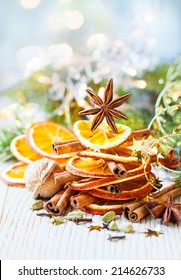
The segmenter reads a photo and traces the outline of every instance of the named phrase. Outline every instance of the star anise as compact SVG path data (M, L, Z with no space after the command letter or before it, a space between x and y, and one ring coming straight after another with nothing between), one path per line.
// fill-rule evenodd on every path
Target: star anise
M160 218L161 218L163 224L167 225L170 222L177 223L181 222L181 204L173 204L173 201L170 196L167 201L167 202L162 203L161 201L152 199L147 204L147 206L151 214L155 219Z
M97 107L79 112L80 115L95 115L94 119L93 119L91 127L91 131L94 131L102 122L105 117L108 124L112 129L114 133L118 133L118 130L115 124L114 118L127 120L129 118L128 117L116 109L118 107L124 103L131 95L132 94L127 94L117 98L113 100L113 79L111 79L107 85L104 92L104 97L103 101L97 94L95 94L92 90L88 89L86 91L91 99L98 107Z
M164 233L156 230L152 230L148 228L147 227L147 232L142 232L147 236L145 237L149 237L156 236L157 237L161 234L162 234Z
M154 192L161 188L163 186L162 181L158 178L160 177L157 177L153 179L152 178L151 182L154 187L153 186L152 192Z

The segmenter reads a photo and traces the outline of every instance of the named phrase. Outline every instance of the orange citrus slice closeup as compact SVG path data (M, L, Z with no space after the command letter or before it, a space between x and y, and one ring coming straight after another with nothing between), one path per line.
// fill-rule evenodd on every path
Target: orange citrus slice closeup
M0 176L3 181L8 185L15 186L23 187L25 186L24 181L24 173L27 167L27 164L19 162L14 164L13 164L9 166L2 172L1 172Z
M97 128L93 131L91 131L91 121L86 121L80 120L75 123L73 129L75 134L81 143L82 144L87 147L93 149L94 151L98 151L101 149L106 149L117 146L118 145L124 142L131 134L131 129L128 127L124 125L120 124L116 124L118 130L118 134L114 133L110 127L105 123L100 124L98 128Z
M84 177L102 178L107 177L112 177L113 175L109 169L106 163L103 159L98 159L87 157L82 157L76 156L70 159L69 159L66 165L66 170L71 173L75 175L78 175Z
M27 144L25 135L21 135L16 137L11 141L10 148L10 149L12 153L15 157L16 159L20 161L28 164L41 158L38 154L31 149L28 144Z
M70 158L72 155L72 153L57 155L55 154L52 148L52 143L55 142L65 140L70 140L75 139L75 137L73 133L64 127L56 123L49 121L44 121L42 122L38 122L34 123L27 129L26 134L26 138L27 142L33 150L41 156L44 157L50 158L58 162L62 163L66 162L65 158Z
M82 156L75 156L68 160L67 164L66 165L66 170L72 174L84 177L97 178L113 177L114 175L110 170L107 165L106 162L103 157L94 158L90 157ZM127 171L127 177L144 173L144 169L146 171L150 171L151 167L150 166L150 158L147 158L146 162L145 163L145 168L142 162L141 162L132 157L133 158L127 157L128 158L122 157L121 156L119 162L123 163L125 168ZM95 153L97 154L101 154L102 156L102 153Z
M103 205L100 203L92 203L81 208L79 209L81 210L94 215L103 215L110 211L114 211L117 215L121 215L123 211L124 207L124 204L109 204L109 201L104 200L104 204Z

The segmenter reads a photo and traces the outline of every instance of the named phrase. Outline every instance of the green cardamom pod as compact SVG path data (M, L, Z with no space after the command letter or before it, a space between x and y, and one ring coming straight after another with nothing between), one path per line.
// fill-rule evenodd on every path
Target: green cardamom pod
M79 211L73 211L69 213L68 214L66 217L66 219L72 221L77 218L79 219L83 218L83 213Z
M115 221L111 221L108 225L108 229L114 231L119 231L119 229L117 223Z
M121 231L123 231L125 233L133 233L134 231L133 225L129 223L122 223L121 227Z
M65 218L63 217L58 217L52 216L51 221L50 221L52 224L59 225L65 222Z
M44 204L42 200L38 200L34 202L33 203L31 207L31 210L39 210L43 208L44 206Z
M102 217L102 221L106 223L108 223L113 220L116 219L116 213L114 211L110 211L108 212Z

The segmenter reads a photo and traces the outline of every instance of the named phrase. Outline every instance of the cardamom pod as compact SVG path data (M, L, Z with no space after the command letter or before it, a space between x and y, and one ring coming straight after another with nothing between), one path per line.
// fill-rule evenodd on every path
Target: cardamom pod
M44 204L42 200L38 200L34 202L33 203L31 207L31 210L39 210L43 208L44 206Z
M79 211L73 211L69 213L68 214L66 217L66 219L72 221L77 218L79 219L83 218L83 213Z
M108 225L108 229L114 231L119 231L119 229L117 223L115 221L111 221Z
M102 217L102 221L106 223L108 223L113 220L116 219L116 213L114 211L110 211L108 212Z
M125 233L133 233L134 231L133 225L129 223L122 223L121 227L121 231L123 231Z
M51 221L50 221L52 224L59 225L65 222L65 218L63 217L58 217L52 216Z

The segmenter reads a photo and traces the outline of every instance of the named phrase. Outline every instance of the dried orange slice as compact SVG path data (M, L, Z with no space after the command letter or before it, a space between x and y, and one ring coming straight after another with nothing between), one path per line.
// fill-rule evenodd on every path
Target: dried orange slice
M27 167L27 164L18 162L18 163L13 164L8 167L2 172L1 172L0 176L1 178L7 185L16 186L24 187L25 186L24 181L24 173Z
M88 181L82 180L69 183L69 187L76 190L80 190L85 191L93 189L97 189L98 188L103 187L114 184L123 183L127 183L130 181L136 180L137 179L141 179L145 177L145 175L144 173L133 176L130 176L125 178L117 179L115 176L103 178L93 180L93 179Z
M28 144L27 144L25 135L21 135L16 137L11 141L10 148L10 149L12 153L15 157L16 159L20 161L28 164L41 158L38 154L31 149Z
M117 215L121 215L124 209L124 204L109 204L109 202L105 200L103 205L96 203L92 203L81 208L79 209L81 210L94 215L103 215L108 212L110 211L114 211Z
M88 191L87 192L91 195L101 198L112 200L126 200L134 198L143 197L147 195L151 191L153 187L150 182L147 181L146 178L142 178L141 180L137 180L133 179L128 183L129 182L125 182L121 184L117 184L118 188L119 186L121 190L124 189L119 194L113 193L103 188L92 189Z
M97 158L86 157L80 156L82 157L76 156L68 160L68 161L66 165L66 170L75 175L85 177L98 178L111 177L114 175L110 170L107 165L105 160L101 157ZM145 164L145 168L141 161L140 163L136 158L136 162L134 159L130 162L129 158L119 157L123 160L118 161L122 163L123 163L125 168L127 172L127 177L135 175L142 173L144 173L144 168L146 171L150 170L150 158L147 158L147 160ZM126 162L126 159L128 159L128 162Z
M66 170L75 175L75 174L84 177L102 178L105 177L112 177L113 175L109 169L106 163L103 159L98 159L87 157L82 157L76 156L68 160L66 167Z
M115 155L106 153L97 152L93 152L85 150L86 151L81 151L79 154L79 155L84 156L100 159L109 160L113 160L113 161L125 163L126 162L128 163L131 162L129 163L136 162L134 163L138 162L138 158L136 157L131 157L133 156L128 157Z
M26 134L26 138L27 142L33 150L41 156L44 157L50 158L56 161L61 163L66 161L65 159L69 158L73 155L75 155L75 153L70 153L66 154L58 155L55 154L52 148L52 143L58 141L75 139L75 137L73 133L66 128L56 123L49 121L44 121L42 122L38 122L34 123L27 129Z
M94 151L98 151L101 149L107 149L113 147L114 147L124 142L129 137L131 133L131 129L128 127L124 125L120 124L116 124L118 130L118 134L114 133L110 127L106 124L104 123L100 124L98 128L97 128L93 131L91 131L91 121L86 121L80 120L75 123L73 129L75 134L81 143L82 144L87 147L93 149Z

